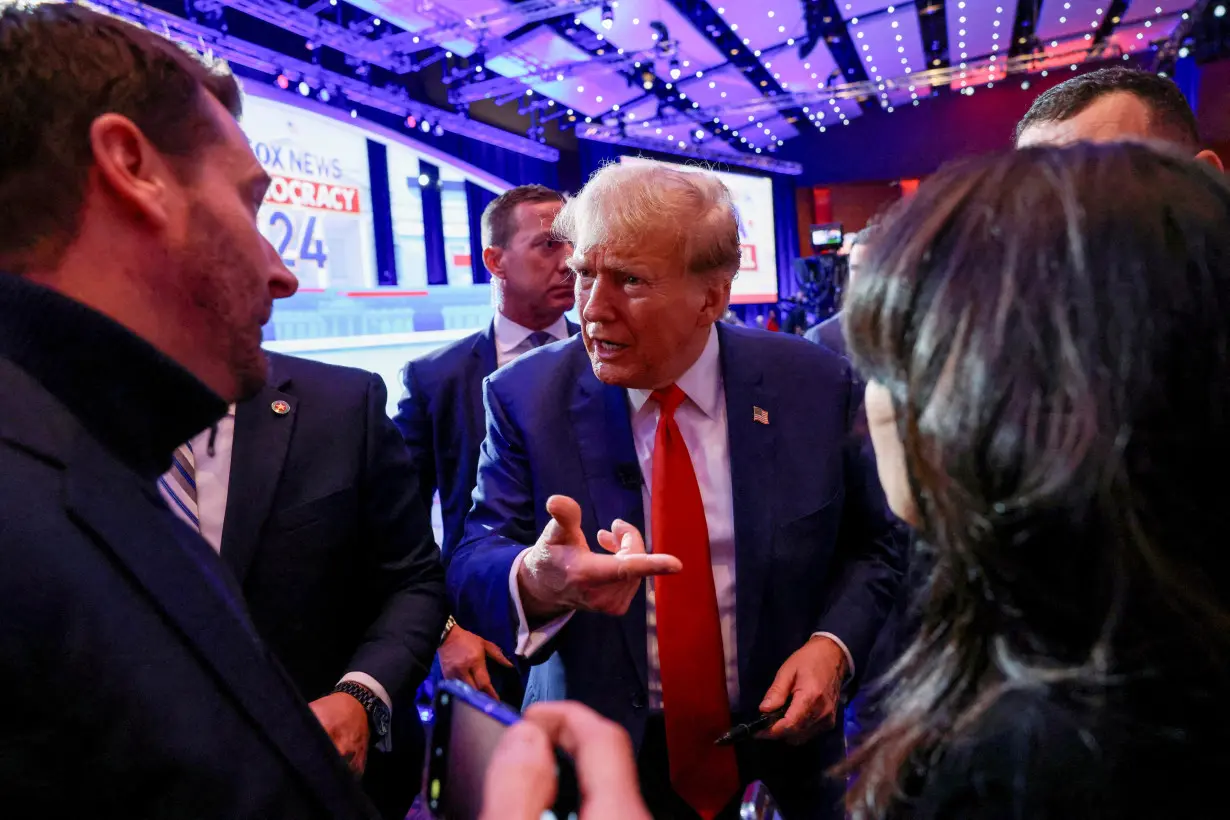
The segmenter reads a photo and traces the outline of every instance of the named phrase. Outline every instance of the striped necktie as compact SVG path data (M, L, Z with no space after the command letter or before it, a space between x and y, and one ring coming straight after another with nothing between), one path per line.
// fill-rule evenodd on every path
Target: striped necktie
M171 469L158 479L159 489L170 508L196 531L200 530L194 457L191 442L187 442L177 448L173 455L173 463Z

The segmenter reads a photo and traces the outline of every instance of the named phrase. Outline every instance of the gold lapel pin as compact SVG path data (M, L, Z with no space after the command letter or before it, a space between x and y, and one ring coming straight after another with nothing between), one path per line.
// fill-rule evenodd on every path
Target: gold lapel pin
M287 415L290 411L290 406L285 400L277 400L271 403L271 409L276 415L283 416Z

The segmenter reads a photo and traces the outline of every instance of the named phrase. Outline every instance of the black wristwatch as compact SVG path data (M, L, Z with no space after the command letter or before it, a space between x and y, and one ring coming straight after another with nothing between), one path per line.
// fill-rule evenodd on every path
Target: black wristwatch
M373 742L379 741L387 735L390 727L390 710L381 698L368 688L354 681L343 681L334 688L333 693L345 693L358 700L367 713Z

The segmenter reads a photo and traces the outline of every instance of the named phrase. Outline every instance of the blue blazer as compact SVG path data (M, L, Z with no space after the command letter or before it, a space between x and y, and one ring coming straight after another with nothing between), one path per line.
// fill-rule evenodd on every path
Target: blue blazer
M804 335L807 340L824 346L835 353L848 358L845 341L841 325L841 314L839 312L807 330Z
M476 479L480 449L485 433L485 413L483 403L483 381L498 369L493 322L484 329L407 364L403 373L405 392L394 420L401 432L419 472L419 489L429 509L435 492L439 489L443 518L442 554L446 565L461 538ZM577 335L580 327L568 320L568 334Z
M741 702L736 718L752 715L782 664L817 631L833 632L846 643L858 668L865 661L899 584L901 535L885 504L874 465L851 430L862 403L849 367L841 358L796 337L718 324L728 417L736 539L736 617ZM536 539L548 521L544 502L553 494L570 495L581 505L585 535L596 551L596 531L619 517L643 529L644 519L639 471L625 390L603 384L594 375L580 337L536 350L489 377L486 387L487 427L466 534L448 569L448 585L459 619L513 655L516 626L508 579L515 557ZM647 714L646 612L643 586L625 617L577 612L531 672L525 701L576 698L626 727L639 747ZM768 411L769 425L753 421L754 406Z
M0 697L13 707L0 734L0 792L12 812L22 805L42 817L82 815L141 818L367 818L374 814L323 729L241 613L240 593L209 546L168 510L154 487L102 445L62 403L19 367L0 357L0 610ZM176 413L175 395L168 395L165 412Z

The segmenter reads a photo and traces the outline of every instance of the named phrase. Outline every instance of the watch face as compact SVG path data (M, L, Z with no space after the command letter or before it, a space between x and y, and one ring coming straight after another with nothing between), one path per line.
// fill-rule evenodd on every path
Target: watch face
M373 718L374 729L378 737L384 737L389 732L390 718L390 712L383 702L378 702L372 716Z

